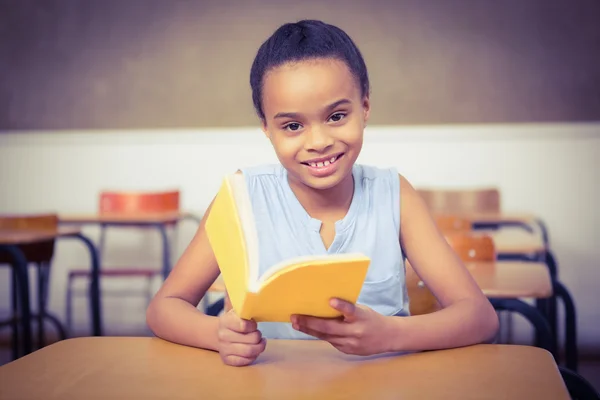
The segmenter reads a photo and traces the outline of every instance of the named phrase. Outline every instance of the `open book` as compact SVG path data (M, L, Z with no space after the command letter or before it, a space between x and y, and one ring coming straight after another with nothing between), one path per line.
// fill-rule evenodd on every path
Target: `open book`
M205 228L223 278L233 309L240 318L274 322L290 322L291 314L299 314L330 318L336 317L341 314L329 305L329 300L334 297L355 303L359 295L371 260L363 254L352 254L320 255L289 259L271 267L259 277L259 252L257 231L251 203L243 174L233 174L225 177L207 218Z

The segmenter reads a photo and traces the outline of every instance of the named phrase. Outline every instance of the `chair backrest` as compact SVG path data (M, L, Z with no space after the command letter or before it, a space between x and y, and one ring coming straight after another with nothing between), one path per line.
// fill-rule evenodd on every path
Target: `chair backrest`
M153 192L127 192L105 191L100 194L99 213L148 213L171 212L179 211L180 207L180 191Z
M468 232L472 231L472 223L469 219L449 214L436 214L434 217L435 223L442 233L451 232L449 233L458 232Z
M462 261L467 262L483 261L487 262L496 260L496 252L494 242L491 236L485 234L473 232L448 232L444 235L447 241L457 254Z
M171 212L176 212L180 210L180 191L176 190L170 191L147 192L113 191L105 191L101 192L99 202L99 214L105 214L115 213L122 214L147 214ZM100 237L98 244L98 251L100 258L104 257L106 238L106 226L101 225Z
M0 229L32 231L55 231L58 227L58 216L55 214L33 214L31 215L16 215L0 216ZM24 254L27 261L35 263L50 262L54 253L54 247L55 239L42 242L20 245L18 246ZM13 261L6 253L0 253L0 263L9 263Z
M424 283L416 273L408 261L406 261L406 279L405 281L409 299L410 313L412 315L420 315L434 312L441 309L441 306L431 291L426 286Z
M447 212L451 213L464 212L501 212L500 193L497 188L464 189L433 189L419 188L417 191L423 199L431 211L435 213L442 213Z

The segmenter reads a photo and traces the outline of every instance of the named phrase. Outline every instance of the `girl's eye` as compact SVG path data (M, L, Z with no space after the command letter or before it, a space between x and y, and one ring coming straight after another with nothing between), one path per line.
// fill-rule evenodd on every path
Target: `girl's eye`
M343 119L346 115L343 113L334 113L330 118L330 120L334 122L338 122Z
M289 125L284 126L284 129L292 131L298 131L296 130L300 129L301 125L298 123L292 122L294 123L287 124Z

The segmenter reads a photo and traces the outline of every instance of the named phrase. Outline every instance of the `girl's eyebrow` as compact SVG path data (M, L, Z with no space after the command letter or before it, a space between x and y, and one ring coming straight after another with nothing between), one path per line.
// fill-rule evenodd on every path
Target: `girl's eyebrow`
M336 101L332 103L324 108L325 111L331 111L341 105L347 104L351 104L351 100L345 98ZM297 119L298 119L300 115L299 113L291 112L278 112L280 113L275 114L274 119L284 118Z

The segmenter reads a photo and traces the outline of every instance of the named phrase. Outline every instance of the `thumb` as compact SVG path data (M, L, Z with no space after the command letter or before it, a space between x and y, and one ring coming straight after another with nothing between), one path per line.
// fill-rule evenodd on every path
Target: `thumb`
M357 316L357 311L358 309L355 304L338 298L335 298L330 301L330 306L343 314L344 318L348 323L355 320Z

